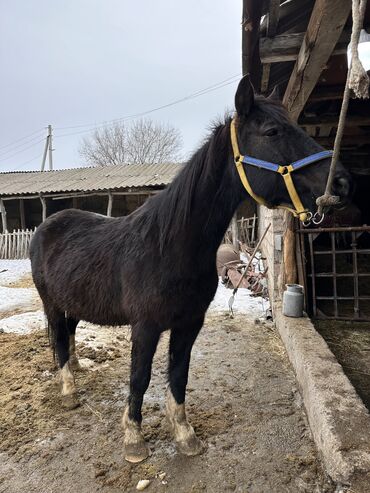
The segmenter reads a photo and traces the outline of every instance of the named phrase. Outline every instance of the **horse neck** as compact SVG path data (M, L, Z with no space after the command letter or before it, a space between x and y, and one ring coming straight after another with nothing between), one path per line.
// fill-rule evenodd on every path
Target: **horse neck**
M173 192L178 194L178 206L179 212L190 206L190 213L177 235L172 243L181 242L181 253L194 259L194 254L202 262L206 263L213 262L218 248L236 209L245 196L242 191L236 171L233 166L233 161L229 133L229 125L227 124L215 131L209 142L192 158L188 164L183 177L179 176L178 182L169 187L169 193ZM181 180L188 181L191 175L192 184L191 189L187 191L190 196L190 205L181 194L185 193L181 186Z

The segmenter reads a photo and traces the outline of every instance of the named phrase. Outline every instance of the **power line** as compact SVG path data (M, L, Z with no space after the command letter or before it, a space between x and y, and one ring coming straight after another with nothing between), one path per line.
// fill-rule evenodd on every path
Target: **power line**
M13 146L13 144L15 144L23 140L27 139L32 136L43 131L44 131L44 129L40 129L33 132L32 133L20 138L5 145L0 147L0 151L1 150L8 147Z
M115 119L93 124L93 123L67 127L55 127L56 130L70 129L86 127L91 127L80 131L57 135L56 137L63 137L85 133L97 128L105 127L111 124L116 123L135 118L141 117L146 115L172 106L203 95L211 92L236 82L240 77L240 73L224 80L190 94L184 97L166 104L138 113L125 116Z
M0 158L7 155L7 154L12 153L16 150L22 148L27 145L32 143L36 143L38 142L40 137L38 136L36 136L31 139L20 144L8 150L1 153L0 154Z
M18 169L23 167L33 161L37 159L41 159L43 155L44 154L39 154L33 158L16 166L16 167L9 171L17 171Z
M19 154L31 148L44 141L45 139L46 138L42 138L42 139L31 145L25 148L18 151L10 156L6 157L7 158L0 159L0 162L9 160L14 157L14 156Z

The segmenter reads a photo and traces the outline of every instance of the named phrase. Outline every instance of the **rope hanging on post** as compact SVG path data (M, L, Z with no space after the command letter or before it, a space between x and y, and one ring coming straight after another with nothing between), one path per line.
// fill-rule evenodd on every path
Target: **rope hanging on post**
M322 214L324 206L332 206L339 202L339 197L332 195L331 191L339 156L342 137L344 131L351 90L354 92L355 97L360 98L369 98L369 78L360 61L358 51L358 46L360 34L362 28L367 0L352 0L352 16L353 22L350 45L352 54L351 63L348 69L346 82L335 141L333 154L324 195L317 198L316 202L319 214Z

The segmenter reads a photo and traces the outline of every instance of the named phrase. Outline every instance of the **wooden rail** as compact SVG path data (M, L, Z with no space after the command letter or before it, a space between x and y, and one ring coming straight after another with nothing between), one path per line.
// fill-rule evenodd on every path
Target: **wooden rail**
M19 230L11 232L7 232L0 234L0 259L24 259L29 257L29 248L31 240L36 230L27 230Z

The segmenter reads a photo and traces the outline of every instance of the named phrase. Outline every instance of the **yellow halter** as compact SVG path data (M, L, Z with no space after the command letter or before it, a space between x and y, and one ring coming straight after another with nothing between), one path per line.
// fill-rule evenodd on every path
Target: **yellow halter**
M278 206L273 208L281 208L290 211L294 216L299 218L302 222L306 221L310 212L303 205L295 188L291 174L295 170L322 159L326 159L332 155L332 151L322 151L288 165L282 166L264 161L248 156L241 155L238 146L235 117L233 118L230 125L231 141L235 164L241 181L248 194L259 204L267 206L266 200L254 193L249 182L244 169L243 163L253 165L263 169L278 172L283 178L290 198L294 207L282 206Z

